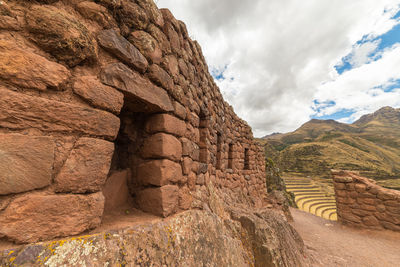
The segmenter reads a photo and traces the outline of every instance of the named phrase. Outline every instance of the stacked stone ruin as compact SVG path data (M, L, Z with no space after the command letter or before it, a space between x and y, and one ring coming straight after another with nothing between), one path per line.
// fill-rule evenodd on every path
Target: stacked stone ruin
M214 183L233 203L240 198L246 199L250 205L262 205L266 191L263 149L253 141L251 128L235 114L231 106L225 102L208 69L198 43L190 39L184 23L175 19L168 9L159 10L152 0L80 1L37 0L33 1L0 1L0 237L17 242L31 242L78 234L100 225L107 199L119 194L121 187L115 193L104 187L116 188L127 182L130 196L138 209L165 217L184 210L203 207L196 196L202 195L208 183Z
M343 223L352 226L373 229L387 229L395 231L400 231L400 191L384 188L376 184L374 180L359 176L356 172L332 170L333 179L336 197L338 220Z

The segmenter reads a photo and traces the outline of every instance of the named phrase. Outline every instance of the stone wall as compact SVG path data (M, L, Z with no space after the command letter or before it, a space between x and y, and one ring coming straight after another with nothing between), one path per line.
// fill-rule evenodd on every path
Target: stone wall
M388 229L396 231L400 231L400 191L383 188L375 184L375 181L367 178L361 177L354 172L332 170L333 179L336 197L338 220L345 224L359 227L375 229Z
M190 39L184 23L175 19L169 10L157 8L151 0L84 1L80 0L62 1L53 0L15 1L0 1L0 237L17 242L30 242L77 234L97 226L101 223L105 202L111 201L114 192L104 184L126 184L135 206L141 210L165 217L184 210L202 207L202 198L206 183L213 182L220 190L227 201L261 207L266 193L263 149L254 142L250 127L235 114L231 106L225 102L208 69L198 43Z

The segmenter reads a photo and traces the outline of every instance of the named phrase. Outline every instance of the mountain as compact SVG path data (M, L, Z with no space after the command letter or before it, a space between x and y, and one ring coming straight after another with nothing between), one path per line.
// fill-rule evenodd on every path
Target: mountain
M365 115L352 124L346 124L331 120L322 120L312 119L293 132L282 134L275 134L263 138L261 142L265 144L267 156L275 160L284 172L294 172L306 175L326 177L330 175L329 170L333 168L360 171L361 175L376 179L385 179L400 178L400 109L385 107L371 114Z

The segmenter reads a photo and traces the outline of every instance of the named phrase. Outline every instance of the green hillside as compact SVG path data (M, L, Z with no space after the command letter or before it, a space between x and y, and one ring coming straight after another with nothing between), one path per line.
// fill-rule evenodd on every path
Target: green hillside
M372 114L365 115L352 124L339 123L333 120L318 120L314 119L306 123L293 132L285 134L275 134L265 137L260 141L265 144L267 157L271 158L276 162L283 172L300 174L310 176L329 177L331 168L359 171L361 175L369 177L380 181L383 185L394 188L400 188L400 109L385 107Z

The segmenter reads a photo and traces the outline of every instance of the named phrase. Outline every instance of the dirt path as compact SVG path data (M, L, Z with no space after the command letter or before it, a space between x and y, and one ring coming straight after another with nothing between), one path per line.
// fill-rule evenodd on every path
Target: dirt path
M369 266L374 267L395 267L400 266L400 233L389 231L377 231L356 229L340 225L339 223L326 220L308 213L295 209L291 209L294 220L293 225L299 233L303 239L307 248L317 261L314 266L347 266L356 267L360 266L365 267Z

